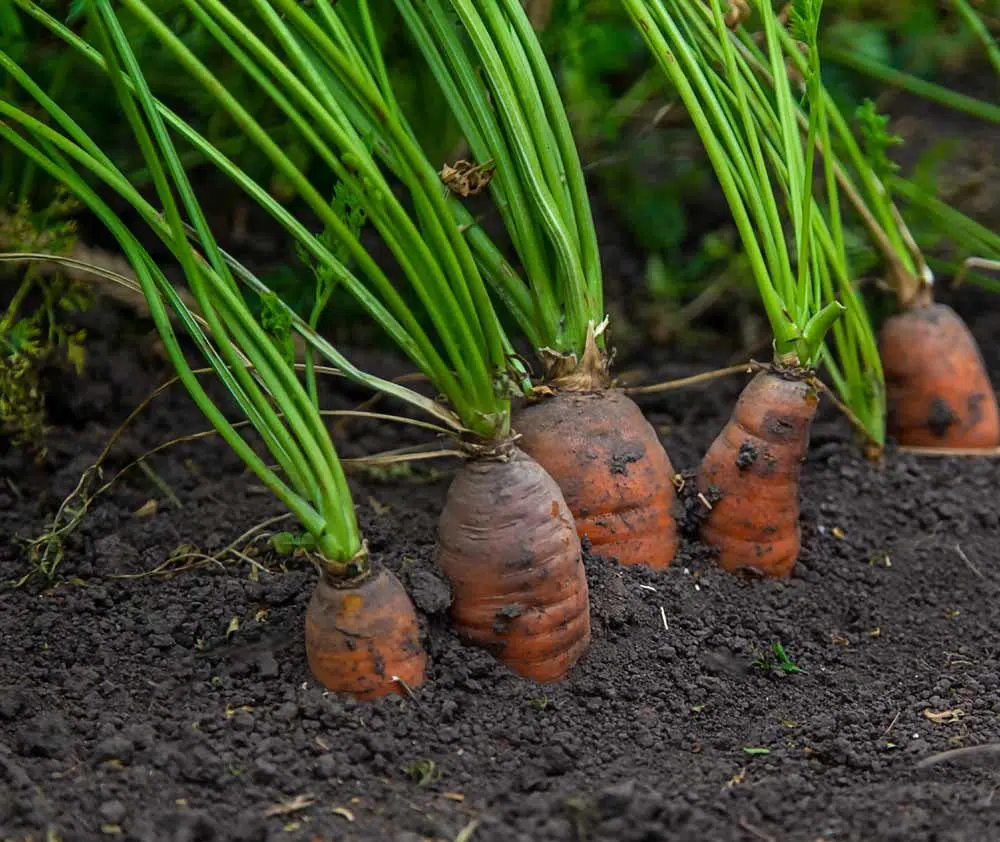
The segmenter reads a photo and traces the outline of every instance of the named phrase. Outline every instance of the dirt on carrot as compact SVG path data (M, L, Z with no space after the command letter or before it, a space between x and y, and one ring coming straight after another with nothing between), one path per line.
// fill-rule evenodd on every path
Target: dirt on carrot
M888 410L888 432L902 445L945 448L991 448L1000 444L1000 415L995 394L976 343L964 322L950 307L938 302L916 306L889 318L880 332L879 342L886 382Z
M675 556L678 541L674 505L673 466L656 433L634 401L618 389L603 389L596 391L563 390L524 408L514 416L514 428L521 437L518 445L541 464L558 483L575 518L578 535L589 540L594 550L627 565L644 564L655 569L666 568Z
M488 650L515 673L543 683L562 679L588 648L590 640L589 594L580 545L570 510L557 484L536 461L515 447L505 457L471 459L452 481L439 524L438 563L453 587L452 619L461 637Z
M353 579L341 581L322 573L307 608L305 626L306 651L311 671L327 689L362 700L368 700L418 687L423 683L427 660L414 607L403 586L391 572L379 565L374 565L366 573Z
M702 460L697 484L706 505L712 506L701 525L702 541L719 549L718 563L727 571L746 570L765 576L780 577L790 575L800 550L799 503L799 470L808 447L810 428L818 406L818 397L812 385L799 373L772 368L759 372L742 392L731 417Z

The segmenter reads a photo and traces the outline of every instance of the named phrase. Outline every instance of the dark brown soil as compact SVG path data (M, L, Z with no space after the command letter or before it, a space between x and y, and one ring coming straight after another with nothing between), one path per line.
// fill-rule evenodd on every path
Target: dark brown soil
M817 422L803 477L803 553L791 581L754 582L721 573L702 547L688 540L672 568L660 575L589 558L594 637L591 649L565 684L542 687L520 680L453 637L446 616L450 592L433 565L435 526L453 463L394 478L354 473L355 500L371 546L400 575L420 609L431 659L427 685L411 698L359 704L328 696L309 677L302 648L303 614L316 576L302 562L277 559L259 540L244 553L170 575L152 574L181 550L216 554L280 509L215 438L181 445L147 460L162 486L135 470L97 500L66 546L56 586L38 580L0 593L0 839L267 840L445 840L449 842L626 840L979 842L1000 837L1000 675L998 671L1000 460L888 456L883 465L867 464L852 445L846 424L826 411ZM95 316L91 358L84 380L55 382L49 407L55 427L47 460L37 467L18 449L0 453L0 580L14 580L28 568L15 536L36 536L125 415L167 374L142 328L104 307ZM678 468L690 470L723 424L741 383L739 378L642 402ZM184 393L172 389L130 428L108 462L106 477L159 442L205 427ZM996 381L1000 373L997 307L971 290L955 306L971 321ZM413 434L363 422L338 435L347 457L409 442ZM776 641L803 671L789 674L766 666ZM706 367L649 359L650 369L671 376ZM327 405L349 407L364 396L340 383ZM981 748L924 765L944 751ZM392 372L393 362L369 357L363 362Z

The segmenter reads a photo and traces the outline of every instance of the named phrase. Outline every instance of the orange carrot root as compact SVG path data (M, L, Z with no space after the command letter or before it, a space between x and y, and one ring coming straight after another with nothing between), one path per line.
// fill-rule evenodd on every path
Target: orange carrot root
M770 369L759 372L743 390L730 419L705 456L698 477L698 488L709 500L721 494L701 526L702 541L719 548L719 564L728 571L749 570L766 576L779 577L790 575L800 551L799 502L799 469L806 452L811 425L819 400L812 386L794 373Z
M656 569L666 568L674 557L678 542L676 521L672 511L675 499L672 464L657 435L635 402L617 388L592 391L563 390L516 413L512 424L521 437L517 444L541 464L560 486L576 522L579 537L587 537L595 550L626 565L643 564Z
M427 657L421 642L419 626L413 604L398 579L388 570L379 566L357 578L338 581L322 573L307 608L305 631L307 657L313 674L329 690L363 700L369 700L392 693L402 693L423 684Z
M590 641L589 595L579 540L567 505L555 481L532 459L515 447L506 459L484 458L470 460L453 480L440 521L438 559L453 588L452 618L461 637L490 651L513 672L542 683L562 679L584 653Z
M974 338L961 318L948 306L937 303L916 306L889 318L880 332L879 343L886 381L889 432L901 445L946 448L990 448L1000 444L1000 418L996 397Z

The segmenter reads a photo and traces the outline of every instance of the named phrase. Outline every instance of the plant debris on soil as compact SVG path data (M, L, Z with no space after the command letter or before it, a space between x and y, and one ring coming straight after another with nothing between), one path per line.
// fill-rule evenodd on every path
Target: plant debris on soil
M889 451L881 465L863 459L846 423L826 407L817 422L802 481L803 554L790 581L756 581L723 573L690 534L671 568L659 574L588 555L594 644L566 683L544 687L518 678L454 637L448 624L449 587L434 565L435 529L454 463L350 472L360 519L372 551L400 576L418 606L430 655L428 682L411 694L363 704L328 695L307 673L301 624L316 575L303 559L276 556L266 536L292 528L275 502L216 437L186 442L151 456L98 497L64 544L56 579L6 587L29 570L22 539L37 537L125 417L169 373L145 331L120 312L104 305L91 315L89 360L83 380L60 374L49 390L49 451L40 465L22 448L0 452L0 840L355 840L397 842L708 840L715 842L891 840L969 842L1000 838L1000 646L1000 568L998 562L1000 460L922 457ZM739 377L641 400L676 465L689 479L746 380ZM207 426L177 386L162 394L125 432L104 468L104 480L158 444ZM422 440L406 427L332 419L341 455L352 457ZM971 322L995 381L1000 374L1000 312L983 293L969 290L954 305ZM325 407L351 408L368 396L340 380L326 384ZM645 357L651 381L707 368ZM371 356L361 362L397 375L401 364ZM778 650L796 670L775 665Z

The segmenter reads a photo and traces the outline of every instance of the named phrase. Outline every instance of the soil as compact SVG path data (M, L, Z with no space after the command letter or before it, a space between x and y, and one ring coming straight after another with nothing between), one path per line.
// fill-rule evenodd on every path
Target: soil
M754 581L719 571L707 550L688 538L671 569L657 574L588 555L594 639L590 650L566 682L546 687L521 680L453 636L447 618L450 591L434 565L435 526L454 462L394 472L355 469L350 478L370 548L402 578L418 607L430 655L428 682L412 695L361 704L328 695L308 675L302 640L304 608L317 577L303 560L277 557L263 538L281 509L215 437L182 443L150 457L95 499L77 529L66 537L57 577L0 590L0 838L22 840L382 840L389 841L712 840L716 842L892 840L954 842L1000 838L1000 714L997 460L919 457L889 451L883 464L867 463L852 442L848 426L827 407L819 416L803 473L802 557L789 582ZM103 304L90 317L90 357L84 378L55 377L49 391L50 447L41 464L13 447L0 453L0 580L13 581L30 569L21 539L38 535L127 414L169 373L144 325ZM641 401L679 469L691 470L724 423L744 377ZM186 395L175 386L129 425L105 466L106 479L154 446L206 426ZM970 321L995 380L1000 379L1000 311L986 295L971 289L950 302ZM354 456L422 440L411 428L356 421L336 429L341 455ZM678 376L707 368L659 351L642 361L651 376ZM355 407L366 395L339 381L327 386L326 406ZM379 372L398 375L406 366L371 352L356 359ZM783 671L773 643L802 671Z

